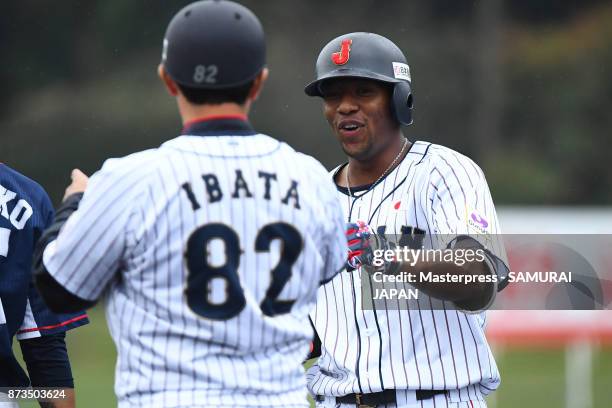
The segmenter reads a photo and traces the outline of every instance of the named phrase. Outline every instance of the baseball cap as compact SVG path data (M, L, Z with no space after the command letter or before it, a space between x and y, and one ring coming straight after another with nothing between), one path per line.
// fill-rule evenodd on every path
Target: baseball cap
M231 1L221 0L205 0L192 3L180 10L170 21L163 40L162 63L170 77L179 84L195 88L218 89L236 87L252 81L264 67L266 62L266 51L264 31L258 18L247 8Z

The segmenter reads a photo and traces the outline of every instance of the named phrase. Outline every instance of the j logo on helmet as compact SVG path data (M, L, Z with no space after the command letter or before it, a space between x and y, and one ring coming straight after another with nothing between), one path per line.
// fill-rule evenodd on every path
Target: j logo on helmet
M339 65L343 65L347 63L350 57L350 52L352 41L351 39L344 39L341 44L341 48L340 52L333 53L331 57L334 64Z

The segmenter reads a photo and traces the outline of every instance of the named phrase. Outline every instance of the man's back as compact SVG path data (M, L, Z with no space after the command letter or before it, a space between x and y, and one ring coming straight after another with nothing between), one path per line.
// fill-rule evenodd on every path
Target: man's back
M45 192L38 184L3 164L0 164L0 277L0 346L0 358L3 368L0 372L0 384L9 385L28 385L28 380L23 371L17 364L11 349L12 339L22 325L27 305L30 280L31 259L35 241L53 214L52 206ZM12 367L7 372L6 367Z
M34 245L53 217L53 207L47 194L39 184L0 162L0 387L28 386L32 379L32 385L37 386L53 384L73 387L71 375L62 332L87 323L87 315L83 313L60 315L54 314L49 311L32 284L31 268ZM13 353L12 346L14 337L21 341L22 354L28 367L30 379L19 364ZM68 382L55 383L59 377L65 378L64 374L70 377ZM44 352L35 352L42 347Z
M1 163L0 165L0 273L2 277L0 281L0 293L4 306L6 316L23 316L25 310L30 274L31 258L35 241L53 215L53 210L50 202L45 192L38 184ZM21 324L21 320L15 321L8 319L9 331L14 335Z
M65 233L45 253L46 266L67 289L86 299L96 299L109 280L112 285L108 307L109 324L119 352L116 382L120 403L157 406L306 406L302 365L313 332L306 321L320 282L329 280L343 265L346 256L341 212L330 177L318 162L267 136L254 133L247 122L235 118L195 122L180 136L155 149L109 162L92 179L80 207L66 225ZM113 272L111 259L118 259L119 274Z
M259 18L244 6L228 1L205 1L191 3L176 13L167 26L158 73L168 93L176 100L185 135L165 143L162 147L108 162L90 180L76 169L52 231L45 235L43 261L37 270L37 283L51 306L60 311L93 304L108 287L108 321L119 352L116 390L121 407L232 407L247 406L308 407L302 364L313 334L308 318L320 282L330 279L343 267L347 254L343 217L333 184L320 163L267 136L257 134L246 120L268 77L265 37Z

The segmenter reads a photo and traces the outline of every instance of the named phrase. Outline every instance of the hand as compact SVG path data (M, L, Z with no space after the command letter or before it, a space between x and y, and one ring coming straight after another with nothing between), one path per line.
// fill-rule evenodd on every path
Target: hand
M370 230L370 227L364 221L359 221L356 223L346 223L346 238L348 242L349 251L348 255L347 266L352 270L371 263L373 254L371 245L370 244L370 239L373 235Z
M349 249L347 264L348 270L353 270L365 266L373 266L376 249L386 250L395 246L386 240L384 235L373 234L370 227L365 222L359 221L356 223L346 223L346 233ZM381 269L385 271L389 263L385 261Z
M78 193L85 192L88 182L89 178L83 172L78 169L74 169L71 174L71 179L72 181L70 185L66 188L64 196L62 201L65 201L67 197L73 194Z

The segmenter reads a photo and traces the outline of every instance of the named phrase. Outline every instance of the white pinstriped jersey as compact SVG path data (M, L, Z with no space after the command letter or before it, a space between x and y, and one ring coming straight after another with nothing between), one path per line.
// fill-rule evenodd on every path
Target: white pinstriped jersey
M316 308L310 314L322 342L322 354L317 363L308 373L309 388L313 394L338 396L354 393L370 393L388 389L462 390L448 393L449 401L478 401L500 384L499 373L484 334L485 313L468 314L452 309L432 310L431 299L421 293L415 308L401 310L400 300L385 301L385 307L372 310L362 308L362 274L357 270L339 274L330 282L319 289ZM352 222L359 220L368 222L375 231L383 227L386 234L399 234L408 227L418 228L425 231L424 248L438 247L432 240L440 234L469 235L482 234L478 241L507 264L505 251L498 237L499 228L495 211L484 175L474 162L459 153L438 145L417 141L411 147L405 158L392 172L373 188L351 188L356 198L349 197L346 188L337 188L345 215ZM486 222L486 229L473 224L473 219Z
M254 133L246 122L236 119L218 119L195 123L180 136L155 149L108 161L91 179L79 208L69 219L57 239L46 248L43 259L48 272L71 292L84 299L95 300L108 288L107 320L118 351L115 386L120 407L231 407L250 406L307 407L305 379L301 363L306 356L313 333L308 318L321 282L327 282L343 267L347 252L343 218L334 185L321 163L268 136Z

